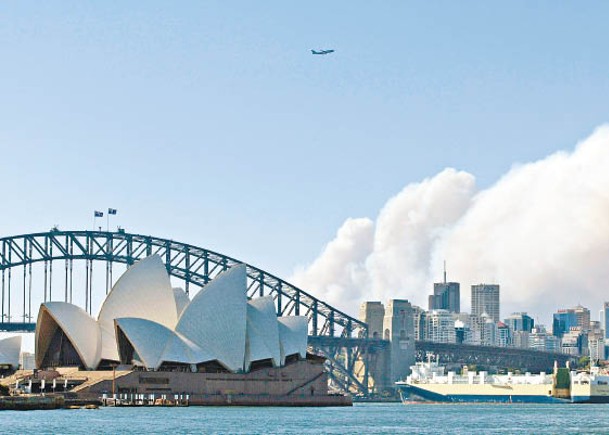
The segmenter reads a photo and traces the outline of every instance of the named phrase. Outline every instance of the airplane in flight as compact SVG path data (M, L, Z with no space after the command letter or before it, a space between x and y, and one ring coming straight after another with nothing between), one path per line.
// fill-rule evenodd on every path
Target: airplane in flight
M324 55L333 53L336 50L330 49L332 50L313 50L312 48L311 53L314 55Z

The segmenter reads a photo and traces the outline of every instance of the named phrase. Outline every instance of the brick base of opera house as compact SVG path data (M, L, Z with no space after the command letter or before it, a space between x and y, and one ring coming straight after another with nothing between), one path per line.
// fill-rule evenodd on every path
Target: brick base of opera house
M138 394L164 396L172 400L174 395L187 396L189 405L221 406L231 405L236 406L352 406L352 400L350 396L328 394L328 376L323 364L323 359L309 356L306 360L295 361L281 368L263 368L246 373L197 373L174 371L131 371L114 378L114 392L120 396L128 397ZM84 385L77 392L77 396L82 399L100 398L104 395L111 396L113 389L113 379L106 376L102 379L89 385ZM84 375L91 372L78 372Z

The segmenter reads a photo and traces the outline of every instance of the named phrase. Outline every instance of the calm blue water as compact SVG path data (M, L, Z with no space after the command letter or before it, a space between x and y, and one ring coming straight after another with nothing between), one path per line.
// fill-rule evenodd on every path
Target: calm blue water
M68 434L91 434L104 433L123 434L160 433L199 434L205 433L224 434L394 434L398 433L431 434L443 433L468 434L474 433L497 434L523 433L540 434L574 433L583 434L609 434L609 405L484 405L462 404L458 405L420 404L406 406L399 404L359 404L351 408L259 408L237 407L216 408L208 407L173 408L104 408L97 410L30 411L26 412L0 411L0 433L27 434L31 433Z

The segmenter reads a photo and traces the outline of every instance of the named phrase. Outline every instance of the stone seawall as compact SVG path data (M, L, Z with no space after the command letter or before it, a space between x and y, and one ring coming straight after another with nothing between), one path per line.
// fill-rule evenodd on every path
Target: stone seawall
M338 406L352 406L352 401L350 396L337 395L319 396L312 397L302 396L276 396L254 395L196 395L189 398L189 406L278 406L301 407L315 407Z
M4 397L0 397L0 410L46 410L64 408L64 398L60 396L6 396Z

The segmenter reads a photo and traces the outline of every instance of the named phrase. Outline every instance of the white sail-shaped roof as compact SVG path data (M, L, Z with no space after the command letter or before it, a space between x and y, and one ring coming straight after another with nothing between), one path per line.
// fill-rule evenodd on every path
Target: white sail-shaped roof
M190 364L196 364L215 360L216 356L205 351L188 339L158 323L144 319L132 318L115 319L115 325L125 336L139 357L139 362L148 369L158 369L164 362Z
M87 369L96 369L101 359L101 334L97 322L83 309L75 305L63 302L46 302L41 305L39 312L35 336L36 356L36 364L39 368L42 363L56 329L55 325L61 329L70 341Z
M218 361L231 371L243 370L244 366L246 333L246 265L237 265L221 274L203 288L191 301L182 313L175 330L186 337L204 350L216 356Z
M129 317L134 317L154 321L170 329L174 328L177 321L177 311L174 293L165 267L159 255L152 255L136 263L122 275L106 298L100 310L98 318L102 336L102 342L101 359L118 360L114 323L114 319Z
M296 355L306 359L307 339L307 317L276 317L273 298L269 296L247 301L247 273L245 265L238 265L220 274L208 284L190 301L182 289L172 289L167 272L159 256L154 255L135 264L118 280L102 305L97 321L81 308L64 302L48 302L41 305L36 331L36 366L62 364L81 364L89 369L96 369L105 360L115 361L132 359L149 369L159 369L164 363L199 364L216 361L232 372L248 371L254 362L270 360L274 366L284 365L287 356Z
M162 358L163 362L173 362L189 364L197 364L212 361L217 359L216 355L200 347L177 332L174 333L166 346Z
M6 364L11 365L15 370L19 365L19 357L21 349L22 341L22 336L18 335L16 336L8 337L0 340L0 364Z
M247 301L247 328L245 358L245 369L248 370L252 362L260 360L271 359L274 366L281 366L281 360L278 323L273 299L272 295Z
M174 297L177 311L177 315L179 319L179 317L183 311L186 306L190 303L190 300L188 296L182 288L173 288Z
M291 355L298 354L302 359L306 358L307 343L308 335L308 328L307 317L303 316L278 317L279 334L281 353L281 365L285 364L285 358Z
M163 325L146 319L136 318L121 318L115 320L116 327L121 329L133 347L144 367L151 369L156 369L162 364L162 355L165 348L173 335L173 331Z

